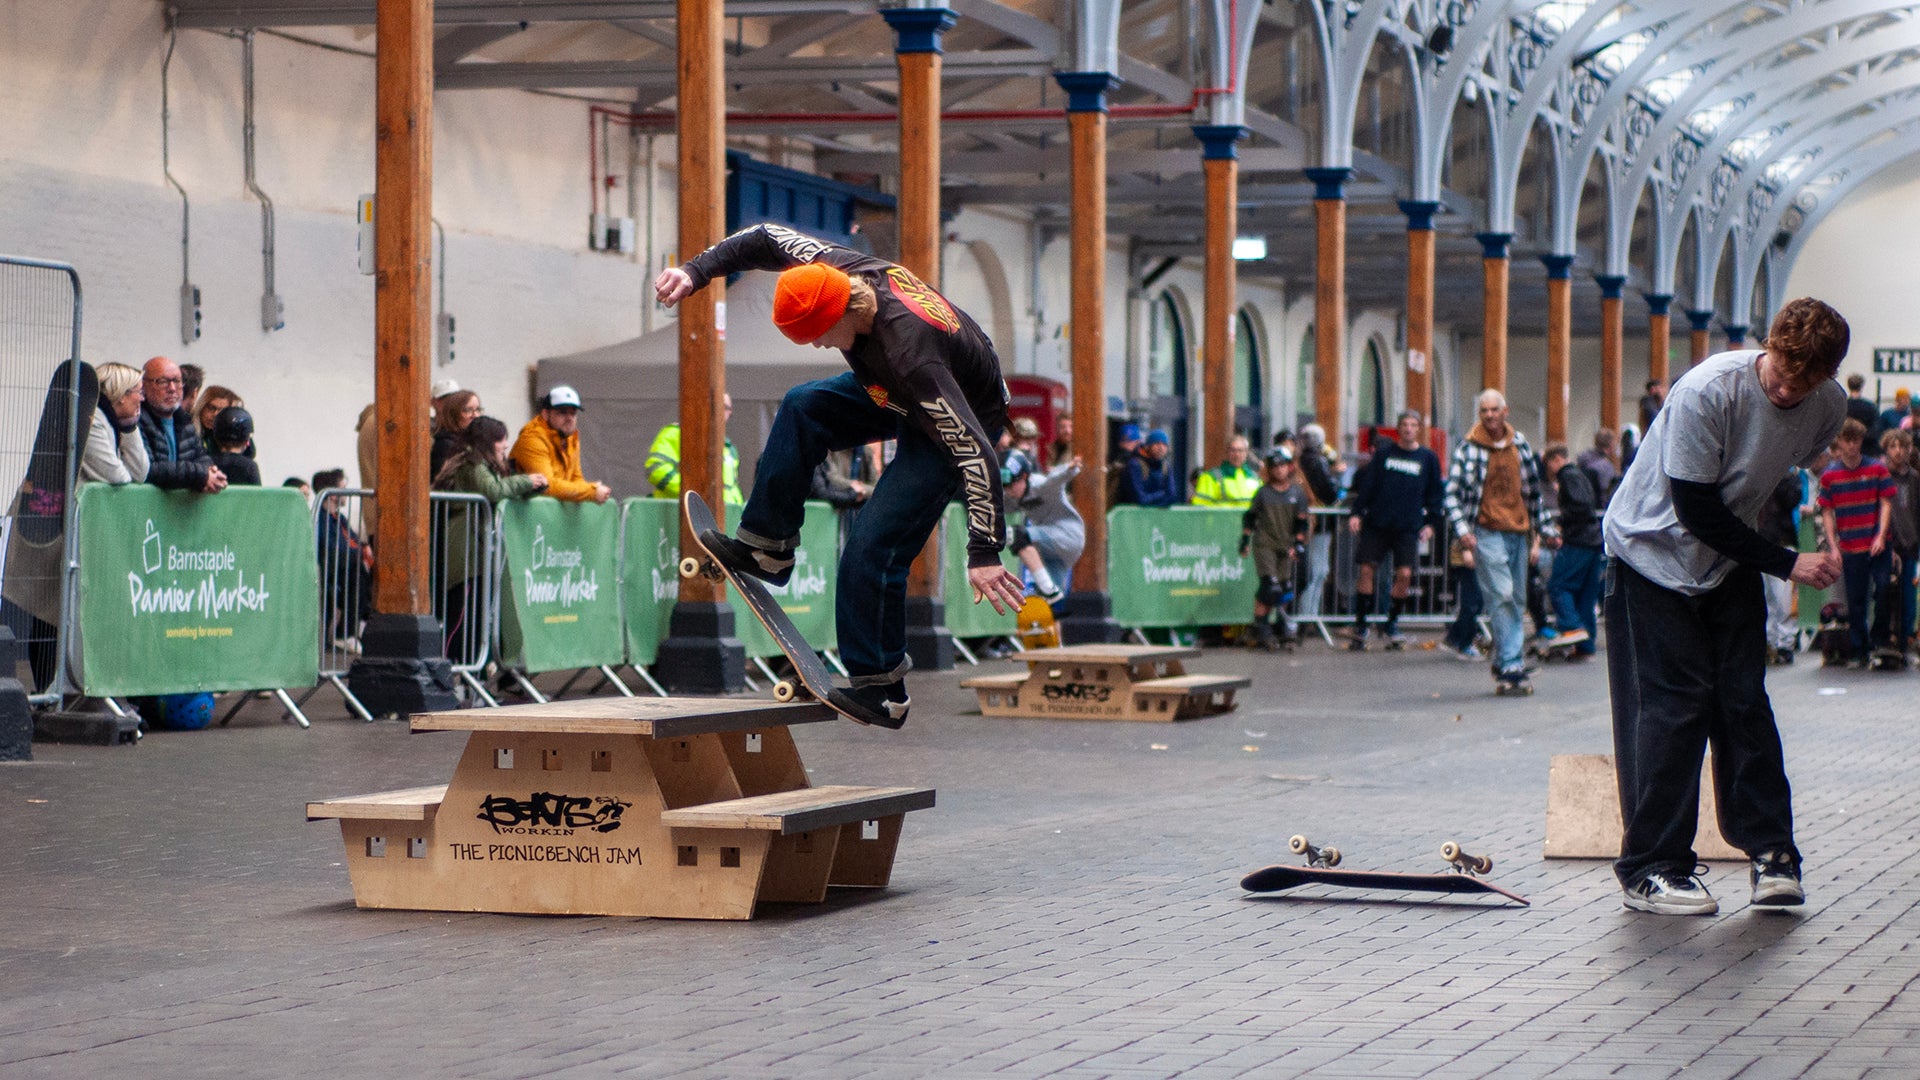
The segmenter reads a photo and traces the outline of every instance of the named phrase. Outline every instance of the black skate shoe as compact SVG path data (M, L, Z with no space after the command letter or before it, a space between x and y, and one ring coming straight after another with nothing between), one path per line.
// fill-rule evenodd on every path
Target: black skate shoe
M910 698L903 681L884 685L873 685L832 690L829 697L830 704L861 724L897 730L903 726L910 708Z
M795 561L791 552L784 553L768 551L712 530L704 530L698 539L714 557L732 571L751 575L776 588L788 584Z

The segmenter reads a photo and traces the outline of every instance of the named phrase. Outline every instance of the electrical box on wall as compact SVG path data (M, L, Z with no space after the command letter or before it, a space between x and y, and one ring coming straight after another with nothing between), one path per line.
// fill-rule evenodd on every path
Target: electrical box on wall
M436 319L438 363L444 366L452 363L455 356L455 333L456 319L451 313L441 312Z
M376 271L375 256L374 207L374 194L363 194L357 201L356 219L358 226L357 245L359 272L364 275L373 275Z
M180 300L181 334L183 344L191 344L200 338L202 333L202 319L201 296L199 287L186 282L181 288Z
M591 215L589 241L591 249L630 255L636 248L636 224L634 218L595 214Z

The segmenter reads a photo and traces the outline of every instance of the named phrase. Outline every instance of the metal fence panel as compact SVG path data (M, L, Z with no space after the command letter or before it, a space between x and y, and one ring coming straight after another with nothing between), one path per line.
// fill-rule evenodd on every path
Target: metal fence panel
M1313 508L1313 534L1306 557L1296 565L1295 598L1289 616L1296 621L1324 626L1351 624L1355 619L1358 537L1347 529L1348 512L1341 507ZM1442 528L1430 543L1421 544L1408 596L1403 603L1400 620L1403 624L1437 626L1452 621L1457 603L1448 573L1452 538L1450 529ZM1391 555L1376 569L1376 609L1381 615L1387 610L1388 588L1394 570Z
M92 377L80 360L81 292L77 272L68 264L0 255L0 492L13 492L0 516L0 609L30 664L24 681L35 704L57 702L65 686L67 622L61 613L71 610L75 540L73 491L79 462L81 389Z

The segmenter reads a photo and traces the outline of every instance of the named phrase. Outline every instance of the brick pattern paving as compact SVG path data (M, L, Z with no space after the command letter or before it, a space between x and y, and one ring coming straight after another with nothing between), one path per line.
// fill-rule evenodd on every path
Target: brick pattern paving
M1291 657L1213 650L1194 669L1253 675L1239 713L1178 725L981 719L953 672L915 675L915 716L900 734L822 724L796 731L816 781L935 785L940 808L909 818L892 889L768 911L749 924L356 911L335 826L301 819L306 799L444 781L462 738L359 723L323 704L307 733L277 724L269 702L253 703L230 731L152 735L138 748L37 747L37 763L0 767L0 904L9 915L0 955L0 1076L920 1077L1541 1076L1570 1077L1912 1077L1920 1074L1920 826L1912 676L1783 668L1773 680L1794 779L1810 902L1800 915L1747 913L1745 867L1719 863L1707 881L1724 908L1717 918L1669 919L1624 912L1605 864L1541 859L1548 756L1609 749L1602 667L1551 665L1533 698L1494 698L1484 669L1429 652L1356 656L1311 645ZM1254 897L1236 888L1244 871L1280 860L1294 831L1340 846L1352 868L1437 869L1444 838L1497 857L1495 879L1530 897L1532 909L1484 898L1305 891Z

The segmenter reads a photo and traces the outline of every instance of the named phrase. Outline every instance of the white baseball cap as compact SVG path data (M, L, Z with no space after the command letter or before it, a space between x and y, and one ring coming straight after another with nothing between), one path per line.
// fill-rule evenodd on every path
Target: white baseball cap
M577 409L582 408L581 400L576 390L570 386L563 384L551 387L543 401L543 408L564 408L569 407Z
M458 392L461 388L456 380L451 378L443 378L432 383L430 391L430 398L437 399Z

